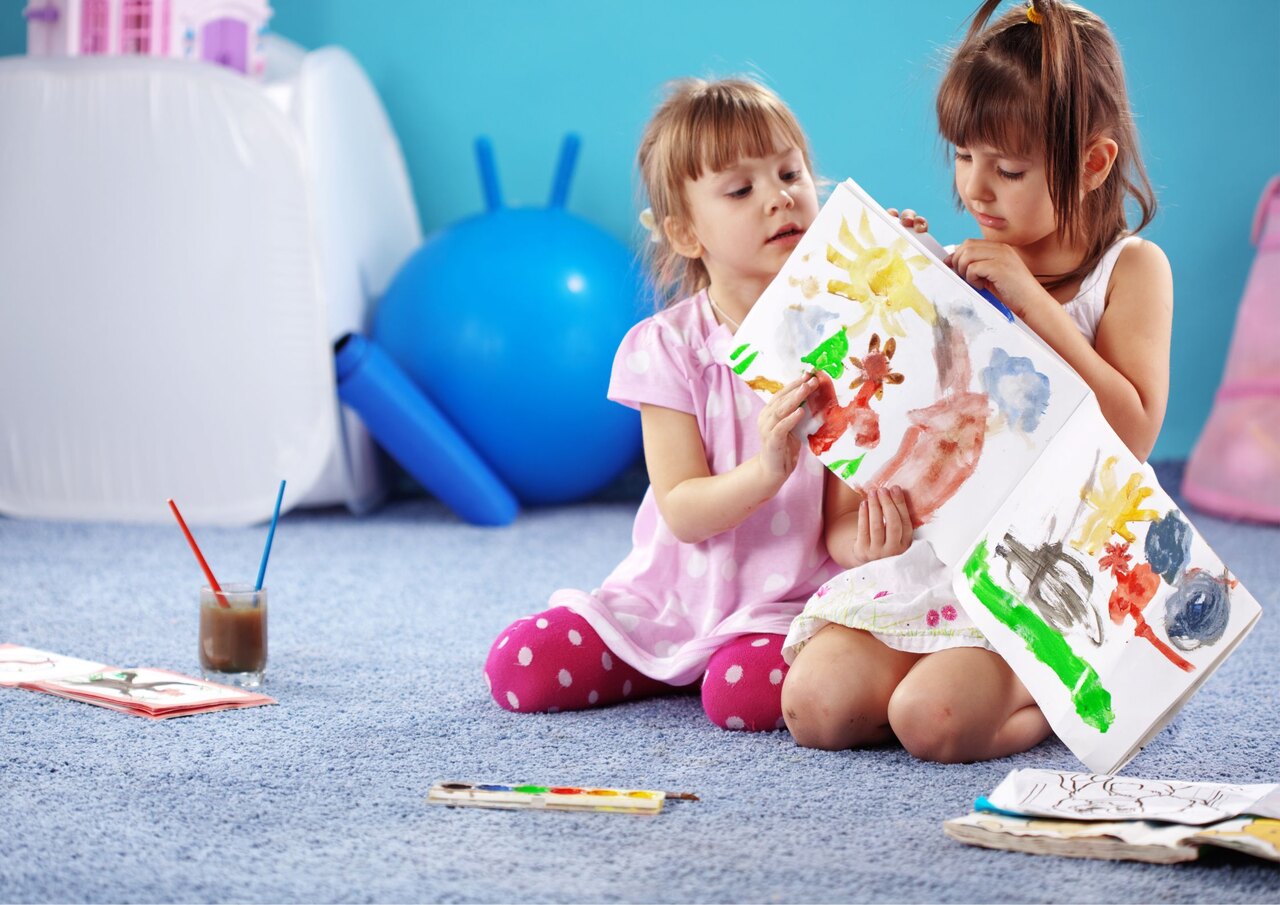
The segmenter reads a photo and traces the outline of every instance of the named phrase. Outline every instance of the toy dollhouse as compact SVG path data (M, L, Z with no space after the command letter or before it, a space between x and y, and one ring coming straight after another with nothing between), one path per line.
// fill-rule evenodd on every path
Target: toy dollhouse
M28 25L28 56L126 55L168 57L207 61L253 76L261 76L264 66L260 35L272 13L267 0L29 0L24 12Z

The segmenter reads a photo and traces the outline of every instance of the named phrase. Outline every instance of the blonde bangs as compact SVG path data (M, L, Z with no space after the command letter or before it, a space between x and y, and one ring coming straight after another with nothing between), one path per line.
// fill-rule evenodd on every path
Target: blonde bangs
M810 162L807 142L794 117L784 108L780 108L757 91L733 91L721 90L713 103L699 105L683 126L685 132L674 145L680 150L676 157L674 176L680 180L696 180L705 173L721 171L743 159L772 156L790 145L801 149L807 166Z

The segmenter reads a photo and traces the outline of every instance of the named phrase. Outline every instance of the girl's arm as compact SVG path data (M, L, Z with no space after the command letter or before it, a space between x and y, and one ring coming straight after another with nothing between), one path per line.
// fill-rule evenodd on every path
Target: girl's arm
M1117 260L1104 313L1097 328L1094 351L1108 368L1096 380L1084 377L1097 395L1104 415L1115 431L1140 460L1147 460L1160 432L1166 410L1169 390L1173 297L1172 271L1163 250L1145 239L1125 248ZM1098 389L1105 382L1107 391Z
M696 417L690 414L655 405L641 405L643 446L651 484L661 516L679 541L694 544L737 526L777 493L798 464L799 440L790 433L804 415L801 403L818 383L806 375L780 390L765 407L757 422L761 437L761 451L724 474L711 474Z
M910 547L912 540L912 520L906 495L902 487L855 489L828 472L825 477L824 508L824 528L828 553L841 567L850 568L903 552Z
M1086 340L1057 300L1041 287L1009 245L969 239L952 255L953 267L971 283L990 288L1085 380L1093 391L1109 424L1134 455L1145 462L1154 445L1165 415L1168 394L1173 295L1171 269L1163 252L1151 242L1132 243L1119 254L1093 347Z

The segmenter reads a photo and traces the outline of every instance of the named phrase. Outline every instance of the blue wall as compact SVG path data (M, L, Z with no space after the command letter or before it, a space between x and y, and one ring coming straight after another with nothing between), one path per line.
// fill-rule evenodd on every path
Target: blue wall
M818 170L832 180L852 176L884 203L912 206L929 215L934 232L946 242L974 234L974 228L952 208L949 169L935 136L931 101L946 47L954 43L977 0L917 0L889 3L795 0L783 4L743 0L651 0L629 3L589 0L274 0L273 30L307 47L342 44L362 63L380 92L403 146L425 230L429 231L483 208L470 144L478 133L492 136L507 203L545 203L562 133L576 130L584 141L568 206L630 244L636 243L632 157L640 131L666 80L684 75L759 74L790 103L812 138ZM1146 235L1164 247L1174 267L1176 296L1171 406L1155 456L1184 456L1206 417L1226 353L1235 311L1252 257L1247 225L1266 178L1280 170L1280 4L1273 0L1238 0L1215 11L1199 0L1095 0L1089 5L1109 22L1122 45L1150 175L1159 193L1162 211ZM25 41L16 1L0 24L0 53L21 53Z

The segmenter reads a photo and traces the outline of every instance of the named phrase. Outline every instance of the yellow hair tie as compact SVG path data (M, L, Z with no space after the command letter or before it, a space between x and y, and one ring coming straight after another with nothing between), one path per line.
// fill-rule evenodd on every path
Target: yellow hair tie
M1035 7L1032 0L1028 0L1027 4L1026 15L1028 22L1037 26L1043 24L1043 16Z

